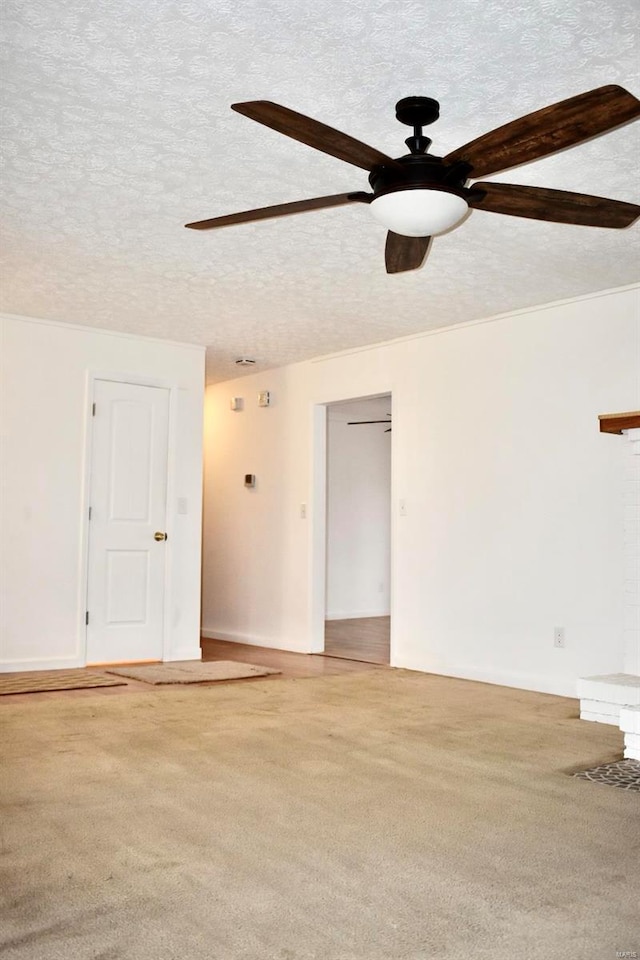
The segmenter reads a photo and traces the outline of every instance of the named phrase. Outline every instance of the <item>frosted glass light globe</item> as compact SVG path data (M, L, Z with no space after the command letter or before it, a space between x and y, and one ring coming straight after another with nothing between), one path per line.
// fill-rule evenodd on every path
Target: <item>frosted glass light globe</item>
M446 231L461 221L468 211L468 205L462 197L441 190L421 189L407 189L384 194L371 202L370 209L373 216L388 229L397 234L412 237L423 237L436 235Z

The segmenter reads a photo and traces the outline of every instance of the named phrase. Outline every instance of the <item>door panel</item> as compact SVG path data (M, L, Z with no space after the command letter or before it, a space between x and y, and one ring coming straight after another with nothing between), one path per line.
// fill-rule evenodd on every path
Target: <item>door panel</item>
M111 430L110 443L111 449L109 487L109 521L114 522L148 522L150 518L153 462L151 457L152 427L152 412L144 397L138 402L114 400L111 405Z
M163 659L164 581L167 542L153 539L156 532L165 533L166 515L169 394L167 389L97 379L94 392L95 406L91 463L91 516L89 533L87 663L98 663Z
M107 550L106 591L106 625L121 623L144 624L148 621L149 551L142 551Z

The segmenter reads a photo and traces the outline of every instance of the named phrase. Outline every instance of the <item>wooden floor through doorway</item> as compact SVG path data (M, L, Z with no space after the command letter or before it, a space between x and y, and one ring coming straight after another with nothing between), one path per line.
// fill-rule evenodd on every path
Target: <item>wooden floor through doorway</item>
M382 664L390 664L390 616L325 621L325 645L324 656Z

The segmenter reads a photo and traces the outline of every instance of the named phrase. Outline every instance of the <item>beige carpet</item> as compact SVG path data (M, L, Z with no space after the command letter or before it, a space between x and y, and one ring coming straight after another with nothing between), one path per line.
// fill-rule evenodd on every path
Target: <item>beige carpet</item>
M0 709L4 848L0 874L5 960L460 960L567 960L614 960L617 951L638 950L639 795L571 777L570 773L621 757L622 736L616 728L578 721L576 701L400 671L376 670L336 677L220 686L215 693L199 687L43 701L28 698Z
M32 673L10 674L0 675L0 696L21 693L32 693L124 685L124 681L100 674L95 674L80 669L68 670L36 671Z
M165 663L148 665L111 668L106 672L156 685L165 684L188 684L241 679L278 674L282 671L252 664L231 661L177 661Z

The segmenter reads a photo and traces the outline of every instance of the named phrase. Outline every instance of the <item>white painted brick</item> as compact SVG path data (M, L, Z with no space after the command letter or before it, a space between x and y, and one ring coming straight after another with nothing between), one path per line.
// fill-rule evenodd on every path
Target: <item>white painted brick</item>
M635 631L640 630L640 607L627 606L624 611L624 617L623 622L626 630Z
M581 709L580 714L580 719L592 722L596 722L617 727L619 726L619 720L618 716L599 713L595 713L590 711Z
M635 520L633 521L629 521L623 525L623 539L625 544L637 542L640 540L640 520Z
M640 737L640 706L634 706L630 707L622 707L620 711L620 717L619 721L621 730L628 734L632 734Z
M623 481L628 482L640 481L640 457L629 458L623 472Z
M625 665L627 669L631 672L637 672L640 668L640 659L638 656L637 652L634 648L630 648L629 653L625 657Z
M640 676L625 674L613 674L579 679L577 683L577 695L582 700L597 701L604 704L615 705L640 705Z
M623 521L622 542L624 560L623 587L623 618L624 665L630 676L618 675L584 678L578 682L578 695L581 699L581 715L596 718L618 716L621 705L640 705L640 685L636 685L637 675L640 671L640 428L624 431L625 439L622 464L618 487L623 509Z
M640 747L627 747L625 744L624 755L624 759L629 759L640 760Z
M619 712L621 708L621 704L614 704L600 700L596 700L588 698L581 698L580 701L581 707L591 713L598 713L610 716L614 715L619 719Z
M623 631L623 642L625 651L631 651L633 649L631 645L635 643L640 637L639 631L636 629L627 629Z
M620 709L620 705L582 698L580 701L580 718L585 719L594 720L598 722L619 726Z
M578 683L604 682L620 686L629 685L636 685L640 686L640 675L631 675L621 672L602 675L595 675L580 679Z
M625 602L629 602L633 605L640 597L640 582L636 579L625 579L624 584L624 590Z
M623 504L627 507L636 506L640 506L640 483L636 483L635 481L627 481L624 486L623 491Z

